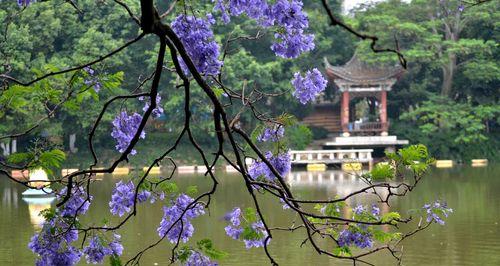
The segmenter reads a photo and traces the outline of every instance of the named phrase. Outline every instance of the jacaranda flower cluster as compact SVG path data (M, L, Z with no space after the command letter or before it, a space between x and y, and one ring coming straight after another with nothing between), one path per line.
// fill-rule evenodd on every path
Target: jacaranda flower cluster
M206 256L197 251L193 251L195 250L191 251L190 255L184 264L184 266L216 266L219 264L216 262L210 261L210 259Z
M30 5L32 3L37 2L37 0L17 0L17 3L19 7L26 7Z
M230 0L226 1L222 0L217 0L213 11L219 11L223 14L221 15L222 21L226 24L230 22L230 16L239 16L245 14L250 18L258 20L262 19L270 9L266 0Z
M135 194L135 186L131 180L127 183L120 181L115 185L115 187L112 192L111 201L109 202L110 212L114 215L122 216L126 213L130 212L134 204ZM141 190L137 195L137 199L139 203L146 201L150 197L151 193L145 190Z
M236 240L243 240L247 249L254 247L263 247L267 238L268 234L261 220L249 224L248 230L249 228L253 233L249 237L245 238L242 234L245 230L242 225L241 218L242 220L242 213L240 208L236 207L230 212L225 215L224 219L230 223L229 225L225 227L226 234L230 237Z
M78 186L72 188L71 196L65 204L60 209L60 215L64 217L66 216L73 217L86 213L90 205L90 201L94 198L90 195L87 195L83 187ZM67 187L64 187L60 192L56 194L56 198L60 200L64 198L67 193Z
M158 95L156 97L156 106L153 110L152 112L152 116L155 118L158 118L163 114L164 110L161 106L161 97L162 96ZM144 101L145 99L145 104L143 108L143 111L146 112L150 105L150 103L149 98L147 101L144 96L143 98L142 96L138 98L140 101Z
M180 194L176 200L172 202L171 206L164 206L163 208L164 214L157 230L160 237L164 237L166 235L170 242L175 243L180 240L185 243L187 242L194 232L194 228L191 222L192 219L204 214L205 212L202 205L199 203L193 203L194 199L184 194Z
M295 89L293 95L301 102L299 103L305 104L309 102L314 100L318 94L325 90L327 83L327 81L322 75L318 69L315 68L311 71L307 71L303 78L299 72L294 74L294 79L292 80L292 84Z
M427 217L426 221L429 222L433 221L441 225L445 224L444 220L442 219L440 215L443 215L444 217L448 217L449 213L453 213L453 209L449 208L445 202L442 202L438 200L431 204L425 204L423 207L427 215Z
M97 264L101 264L106 256L114 255L120 257L123 251L123 247L120 241L121 238L120 235L114 234L114 240L107 246L104 245L104 240L96 236L92 237L89 241L89 244L82 250L85 255L87 263Z
M264 154L266 158L282 177L285 175L291 170L291 158L289 153L285 152L274 155L272 152L269 151ZM254 179L261 177L263 177L272 182L276 177L272 172L270 168L267 166L265 162L261 161L255 161L250 166L248 170L249 175Z
M68 265L74 265L79 262L82 252L70 244L78 239L78 233L74 226L69 229L68 224L59 217L55 217L52 219L44 222L41 232L38 233L33 236L28 246L32 251L38 255L36 262L37 266Z
M261 142L265 142L269 141L272 142L276 142L280 140L284 135L284 127L280 125L277 126L272 128L268 127L266 127L263 131L257 138L258 141Z
M88 76L85 80L84 78L84 83L89 86L92 86L95 92L98 93L100 90L102 86L102 84L99 79L95 74L95 70L88 66L86 67L83 68L83 69L87 74Z
M183 15L179 15L172 23L172 28L182 42L188 54L198 71L206 75L216 75L220 73L220 69L222 66L222 61L218 60L219 54L219 44L214 40L214 36L211 28L210 27L212 20L210 15L207 20L198 17ZM181 60L181 65L185 73L189 73L184 61Z
M116 148L119 152L123 153L127 148L133 138L137 132L140 124L142 120L142 116L136 113L129 116L127 112L123 111L112 121L113 129L111 135L117 142ZM145 139L145 133L143 130L140 134L140 138ZM136 155L136 150L132 149L130 153L132 155Z
M373 242L371 238L371 234L367 232L362 232L352 231L348 229L345 229L339 234L338 241L339 246L344 247L350 246L354 245L360 248L368 248L372 246Z
M83 215L88 211L90 203L91 197L87 199L85 190L81 187L73 187L71 196L66 202L64 206L57 210L52 215L46 216L47 220L43 223L41 231L33 236L28 246L32 251L38 255L36 262L36 266L69 265L74 265L79 262L82 255L81 251L70 244L78 240L78 232L75 225L78 220L72 220L77 219L76 215ZM66 194L66 188L55 194L58 199L62 199Z
M214 10L222 12L222 21L227 24L230 20L230 16L238 16L244 14L260 23L261 26L265 28L275 27L275 40L271 46L276 55L285 58L295 58L303 53L314 49L314 35L304 33L309 25L307 16L303 11L303 5L301 1L293 0L277 0L273 5L264 0L217 0Z

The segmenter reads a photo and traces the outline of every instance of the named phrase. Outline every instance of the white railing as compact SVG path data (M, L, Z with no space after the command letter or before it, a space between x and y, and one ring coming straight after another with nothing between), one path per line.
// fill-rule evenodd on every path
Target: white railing
M354 149L352 150L314 150L294 151L290 151L291 158L292 164L299 164L322 163L329 164L333 163L354 162L368 163L373 161L372 155L373 149Z

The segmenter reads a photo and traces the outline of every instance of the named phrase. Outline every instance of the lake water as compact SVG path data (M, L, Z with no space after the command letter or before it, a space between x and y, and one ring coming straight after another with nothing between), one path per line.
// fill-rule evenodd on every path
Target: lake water
M433 169L409 196L392 200L392 210L419 208L425 203L440 199L446 200L454 212L446 221L445 227L435 224L429 229L404 242L403 265L500 265L500 165L492 165L482 168L460 166L449 169ZM198 239L210 238L218 248L227 251L230 255L219 263L223 265L267 265L268 261L261 249L246 250L243 243L231 239L224 234L225 223L222 219L224 213L236 206L251 206L251 202L240 175L221 174L219 190L211 203L210 214L196 219L194 224L196 229L192 242ZM37 229L37 225L40 221L37 212L48 206L43 204L29 204L22 199L21 194L25 188L0 178L0 265L32 265L35 257L26 246L30 238ZM326 198L351 191L362 185L358 179L335 172L327 172L311 174L295 172L290 180L294 193L304 198ZM134 255L140 248L150 244L159 239L156 230L162 216L161 205L148 203L139 208L139 215L119 231L125 247L124 261ZM339 265L350 264L318 255L308 246L298 247L305 236L300 232L292 233L275 233L270 248L271 252L280 265ZM84 220L100 223L103 219L110 216L108 205L111 190L119 178L106 175L103 180L94 183L95 197L92 206ZM262 204L272 226L286 226L294 217L281 209L280 203L265 196L261 196ZM167 265L170 254L170 244L165 242L148 252L141 261L141 265ZM181 187L197 184L200 192L208 188L209 180L201 176L180 175L176 177ZM397 263L387 255L382 253L369 257L369 261L378 265L393 265ZM364 198L358 202L368 203ZM111 218L112 223L119 220Z

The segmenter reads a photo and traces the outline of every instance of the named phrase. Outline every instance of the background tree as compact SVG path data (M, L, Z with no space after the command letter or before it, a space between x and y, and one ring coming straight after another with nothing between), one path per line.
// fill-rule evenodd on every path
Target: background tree
M397 0L362 6L355 11L353 21L360 29L378 35L382 44L393 44L395 40L408 60L408 71L396 85L389 99L391 103L389 113L393 120L393 128L396 133L413 141L427 144L432 153L436 156L463 159L469 159L474 156L486 157L494 160L498 154L498 124L494 117L498 116L498 83L500 76L498 61L498 26L494 22L500 15L498 2L492 1L480 5L472 6L465 1L413 1L409 2ZM368 43L361 43L358 49L367 61L382 63L397 62L396 58L389 54L373 57L367 52ZM474 112L473 108L488 110L495 110L493 116L478 116L479 112ZM420 117L424 113L429 114L432 108L434 116L443 118L426 120L429 117ZM451 137L445 132L453 132L465 138ZM459 120L463 127L448 127ZM455 114L446 115L439 112L447 110ZM457 117L448 123L444 117L451 119L452 115ZM461 111L457 111L464 106L471 106ZM473 126L479 120L482 126ZM428 127L442 129L429 131ZM401 113L403 122L397 121ZM478 131L483 138L477 138Z

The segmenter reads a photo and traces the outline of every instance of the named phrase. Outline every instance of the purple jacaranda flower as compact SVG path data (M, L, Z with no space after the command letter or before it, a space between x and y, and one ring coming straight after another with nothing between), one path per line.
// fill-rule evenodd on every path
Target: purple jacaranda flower
M270 162L280 175L283 176L287 174L291 169L291 158L289 153L285 152L275 155L268 151L265 155L266 159ZM276 178L269 167L262 161L255 161L250 166L248 170L249 175L254 179L261 177L263 177L270 181L272 181Z
M70 216L72 217L85 214L89 210L90 203L93 198L91 195L87 195L87 193L84 188L80 186L77 186L72 188L69 200L67 200L65 204L60 208L60 215L64 217L65 216ZM57 199L62 200L66 196L67 192L67 187L65 187L55 195Z
M124 110L112 121L113 129L111 135L117 142L116 148L119 152L123 153L127 148L133 138L137 132L140 124L142 120L142 116L134 112L130 117ZM145 132L142 130L139 137L143 139L145 138ZM136 155L136 150L132 149L130 153L132 155Z
M299 103L305 104L309 102L314 100L321 92L325 90L327 84L327 80L321 74L318 69L315 68L311 71L307 71L306 76L302 77L299 72L294 74L294 79L292 80L292 84L295 89L293 95L301 102Z
M453 213L453 209L449 208L445 202L442 202L438 200L431 204L425 204L422 208L426 211L427 217L426 221L429 222L433 221L441 225L444 225L445 223L441 216L439 215L443 215L444 217L448 217L449 213Z
M17 0L17 3L19 7L26 7L33 3L37 2L37 0Z
M201 18L182 14L175 18L175 19L172 23L172 28L182 42L189 56L193 62L197 70L201 73L207 75L215 75L219 74L223 63L218 58L220 53L219 50L219 45L214 39L214 35L210 25L213 20L210 14L208 20ZM189 73L184 61L181 58L180 62L184 72Z
M377 218L380 214L380 209L377 205L373 204L372 205L372 215L376 216Z
M162 96L158 95L156 97L156 106L154 109L153 108L152 115L154 118L158 118L163 114L164 110L161 106L161 97ZM144 99L146 98L141 96L141 97L137 98L141 101L142 101L146 100L143 109L144 112L149 108L150 104L149 98L148 100Z
M266 28L276 29L274 35L275 40L271 46L271 50L278 56L285 58L295 58L303 53L314 49L314 35L306 33L306 30L309 26L307 14L303 10L303 2L296 0L277 0L273 4L269 4L264 0L217 0L213 11L220 11L222 15L222 21L227 24L230 20L230 16L236 16L245 15L250 18L256 20L261 27Z
M351 231L348 229L344 229L344 230L340 232L338 239L339 246L343 247L355 245L359 248L368 248L372 246L373 244L373 239L372 241L371 236L372 235L367 232L362 232L364 233Z
M263 247L265 244L266 239L268 235L267 231L266 230L262 221L259 221L252 224L251 228L261 237L257 239L245 239L243 240L247 249L249 249L253 247ZM266 240L269 242L270 240L271 239Z
M102 242L102 241L99 237L95 236L91 238L90 238L88 246L86 246L83 250L87 263L97 264L101 264L106 256L111 255L112 251L109 247L105 247Z
M78 263L82 254L80 250L70 244L78 239L78 233L73 224L70 224L59 216L56 216L44 222L41 231L33 236L28 246L37 256L35 264L39 266L66 265L74 265Z
M363 205L357 205L354 209L353 207L353 212L358 215L362 214L365 210Z
M183 265L186 266L216 266L219 264L216 262L210 261L210 259L206 256L197 251L193 250L190 253L190 254L186 261Z
M110 211L113 215L123 216L126 213L130 212L132 207L134 204L135 191L135 187L132 181L127 182L119 181L115 186L112 193L111 200L109 203Z
M268 234L266 230L262 221L257 221L250 224L247 228L251 228L259 237L250 239L243 239L242 234L244 231L243 226L241 221L242 217L241 208L236 207L230 212L225 215L224 219L231 223L225 227L226 234L230 237L236 240L243 240L247 249L254 247L263 247L266 240Z
M88 85L89 86L93 86L94 91L98 94L102 86L102 84L99 79L95 74L95 70L93 69L89 66L86 67L83 68L83 69L87 74L88 75L84 80L84 84Z
M184 194L180 194L176 200L172 201L171 206L164 206L163 208L164 214L157 230L160 237L164 237L166 235L171 243L175 243L178 241L187 242L194 232L194 228L191 222L192 219L204 214L205 213L202 205L198 202L194 203L194 199Z
M257 138L258 141L261 142L265 142L269 141L272 142L276 142L280 140L284 135L284 127L280 125L278 125L272 128L266 127L263 131Z

